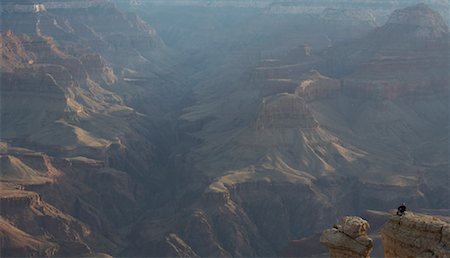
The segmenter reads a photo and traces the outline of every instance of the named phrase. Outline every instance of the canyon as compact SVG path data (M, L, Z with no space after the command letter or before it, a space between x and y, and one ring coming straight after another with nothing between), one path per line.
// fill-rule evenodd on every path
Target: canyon
M28 0L20 2L4 0L1 7L0 64L1 73L0 210L0 256L122 256L159 257L234 256L281 256L291 245L302 247L304 257L323 254L318 235L346 214L364 217L377 229L388 220L373 246L382 241L387 255L398 256L396 241L403 241L393 230L397 218L380 215L372 210L387 211L405 202L414 210L430 214L441 213L448 216L448 145L449 33L442 1L430 1L426 4L387 2L373 7L370 1L360 1L348 9L348 1L320 1L313 6L295 0L290 7L282 1L190 1ZM434 227L433 217L426 217L425 228ZM410 214L403 221L419 219ZM361 223L362 233L367 234L365 224Z

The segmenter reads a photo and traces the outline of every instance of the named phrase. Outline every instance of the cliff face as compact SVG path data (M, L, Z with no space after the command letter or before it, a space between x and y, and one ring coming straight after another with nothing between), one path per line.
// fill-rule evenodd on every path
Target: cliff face
M0 236L2 245L1 252L2 256L46 256L83 255L99 250L110 252L118 245L114 244L120 237L114 225L130 222L130 217L136 206L135 196L136 186L126 173L106 167L103 162L82 157L72 158L56 158L46 154L22 148L13 147L1 142L0 155L0 174L2 178L0 185Z
M322 228L321 221L331 222L333 214L322 212L330 208L325 200L317 200L321 198L311 186L288 183L256 182L248 182L211 190L202 193L201 199L197 201L181 214L175 214L163 220L156 220L149 216L136 228L132 243L128 251L134 256L143 256L148 253L152 253L158 256L171 256L166 247L167 243L151 236L155 232L161 232L171 239L178 239L177 244L184 243L191 248L198 256L275 256L274 250L278 253L294 234L302 233L301 237ZM301 208L306 206L320 211L313 214ZM177 238L170 237L174 230ZM174 222L175 228L171 228L170 222ZM321 219L312 222L317 216Z
M131 71L138 77L138 70L148 70L160 74L156 60L164 59L164 45L151 27L135 15L121 12L110 1L39 1L2 1L1 15L2 19L0 39L0 116L2 121L0 128L0 232L1 256L82 256L99 250L109 253L115 253L123 235L116 230L124 224L129 224L137 206L136 197L142 194L132 177L132 173L152 172L150 130L146 120L124 102L121 89L129 88L121 75L123 70ZM132 153L138 149L142 156Z
M131 107L124 103L124 93L138 95L132 86L127 84L123 75L127 72L139 77L139 70L145 70L147 74L161 74L160 64L165 57L165 46L153 29L136 15L120 11L109 1L102 0L90 1L40 1L38 5L33 1L2 1L2 32L0 36L1 100L2 105L1 114L2 119L1 130L2 139L11 142L11 146L19 145L23 147L43 152L54 151L58 152L67 151L72 153L59 153L59 156L81 156L105 162L117 168L134 167L135 171L145 170L149 160L143 157L131 165L122 164L123 158L113 150L113 146L121 146L122 156L132 149L145 148L139 152L148 157L152 145L147 137L150 132L146 129L137 133L139 129L150 127ZM121 136L127 138L126 143L120 141Z
M409 212L406 212L404 216L391 215L387 223L382 227L381 232L382 242L384 247L385 257L450 257L450 225L449 223L435 217L426 215Z
M3 257L7 257L18 256L22 257L31 256L48 257L52 256L56 254L58 250L58 246L42 240L39 240L20 230L13 225L9 222L2 218L0 218L0 240L2 244L2 248L0 250L0 255Z
M373 240L367 235L368 233L369 226L368 222L358 217L343 217L340 224L336 225L331 229L325 230L322 234L320 241L321 243L329 248L331 257L336 258L365 257L369 257L373 247Z
M369 257L372 247L375 247L375 257L381 256L384 250L384 257L390 258L397 257L403 258L410 257L449 257L450 253L449 242L450 244L450 224L447 217L443 217L439 218L435 216L409 212L402 216L396 215L394 210L390 213L384 213L372 211L368 211L365 215L375 227L375 231L381 233L371 235L375 241L374 243L371 238L367 236L368 222L358 217L343 217L340 224L334 225L332 229L328 229L323 232L320 238L320 243L329 248L331 257ZM296 252L291 252L289 257L298 256L300 250L292 249ZM296 243L292 243L290 247L295 247ZM380 229L381 222L385 222L383 226ZM381 237L381 241L377 240Z
M17 189L5 190L9 187L2 184L2 188L0 200L0 240L2 241L1 256L45 256L83 255L91 253L91 250L85 242L91 233L87 226L69 215L65 214L59 210L45 202L42 199L37 193Z

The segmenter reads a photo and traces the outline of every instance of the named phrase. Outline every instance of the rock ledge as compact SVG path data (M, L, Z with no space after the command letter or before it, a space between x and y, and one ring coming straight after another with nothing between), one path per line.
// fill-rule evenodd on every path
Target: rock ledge
M399 216L392 214L389 218L388 222L384 224L381 230L381 235L385 253L385 257L450 257L450 224L436 217L427 215L406 212L404 216Z
M332 229L328 229L323 232L320 238L320 242L324 245L329 248L330 253L330 257L342 258L351 257L368 257L373 248L373 240L367 236L369 226L368 222L359 217L342 217L340 225L335 225Z

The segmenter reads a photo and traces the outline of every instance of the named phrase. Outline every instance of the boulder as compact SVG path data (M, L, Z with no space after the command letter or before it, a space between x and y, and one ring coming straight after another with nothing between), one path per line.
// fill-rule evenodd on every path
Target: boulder
M349 257L370 257L369 255L373 248L373 241L367 234L369 227L368 222L359 217L349 217L343 217L340 224L334 225L332 229L328 229L323 232L320 238L320 242L324 245L329 248L330 253L330 257L338 257L342 258Z

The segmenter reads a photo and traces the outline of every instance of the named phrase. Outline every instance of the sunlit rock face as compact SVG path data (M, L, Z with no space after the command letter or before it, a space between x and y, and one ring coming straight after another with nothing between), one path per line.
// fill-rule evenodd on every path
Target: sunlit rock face
M343 217L340 224L335 225L332 229L328 229L323 232L320 238L321 243L329 248L330 252L330 257L370 257L370 253L373 248L373 240L368 235L369 226L368 222L358 217Z
M389 215L384 217L385 222L380 231L381 237L381 242L377 244L382 245L385 257L448 257L450 250L448 249L450 224L445 220L449 217L441 217L410 212L407 211L403 216L395 215L395 211L391 211ZM334 225L332 229L325 230L320 238L320 242L329 248L331 257L370 257L370 252L373 246L373 241L367 235L368 225L366 221L358 217L343 217L340 224Z
M450 224L436 217L412 212L406 212L404 216L399 216L392 214L384 225L381 230L381 234L385 257L448 257L450 254L449 243L450 245Z
M1 251L2 255L9 256L23 255L28 256L38 256L43 255L47 256L76 254L79 255L87 254L91 252L90 248L85 242L91 233L89 229L82 223L69 215L65 214L59 210L45 202L41 198L37 193L15 189L16 190L6 190L3 184L2 195L0 199L0 203L2 207L0 229L2 233L2 239L6 242ZM33 236L42 236L34 240Z

